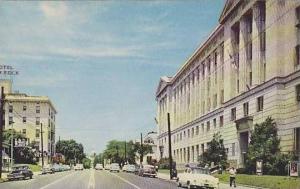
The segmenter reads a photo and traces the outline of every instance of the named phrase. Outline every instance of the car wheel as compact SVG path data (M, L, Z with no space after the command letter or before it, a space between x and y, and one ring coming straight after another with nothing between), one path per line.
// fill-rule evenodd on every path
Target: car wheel
M180 182L178 180L177 186L180 187L182 186Z

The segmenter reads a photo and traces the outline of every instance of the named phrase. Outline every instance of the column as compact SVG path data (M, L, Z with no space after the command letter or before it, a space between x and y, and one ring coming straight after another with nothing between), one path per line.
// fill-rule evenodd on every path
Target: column
M240 21L240 34L239 32L240 37L239 52L240 50L239 57L239 93L243 93L245 91L246 87L246 75L247 61L246 52L247 46L246 48L247 42L247 20L246 16L243 16Z

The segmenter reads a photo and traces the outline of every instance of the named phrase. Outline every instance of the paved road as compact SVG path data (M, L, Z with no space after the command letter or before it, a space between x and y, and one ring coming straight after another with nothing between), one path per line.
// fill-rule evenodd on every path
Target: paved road
M73 171L58 173L51 175L39 175L30 180L19 181L7 182L0 184L0 189L177 189L176 184L171 182L162 180L157 178L150 178L140 177L133 174L125 173L111 173L107 171L83 170L85 171Z

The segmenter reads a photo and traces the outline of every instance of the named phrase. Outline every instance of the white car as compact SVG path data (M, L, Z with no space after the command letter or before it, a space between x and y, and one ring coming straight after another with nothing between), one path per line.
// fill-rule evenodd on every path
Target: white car
M96 170L103 170L103 165L101 164L96 164L95 169Z
M133 173L136 171L136 166L132 164L130 164L127 166L127 170L125 171Z
M112 163L110 166L110 172L120 172L120 168L118 163Z
M208 169L200 168L188 168L183 172L185 173L178 174L177 183L179 188L184 186L188 188L195 188L202 187L200 188L218 189L219 187L219 179L214 177L210 175L210 173Z
M110 170L110 166L112 166L110 164L106 164L104 169L106 170Z
M76 164L76 166L74 168L75 172L77 170L83 170L84 169L83 164Z
M127 164L123 166L122 171L125 172L127 171L128 167L128 165Z

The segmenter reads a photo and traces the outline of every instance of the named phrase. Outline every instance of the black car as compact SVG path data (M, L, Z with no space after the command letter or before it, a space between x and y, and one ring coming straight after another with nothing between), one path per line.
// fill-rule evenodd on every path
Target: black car
M17 166L13 167L13 170L7 175L7 179L10 180L14 180L23 179L23 180L27 178L28 178L32 179L33 175L33 173L27 165L22 165L24 166Z

